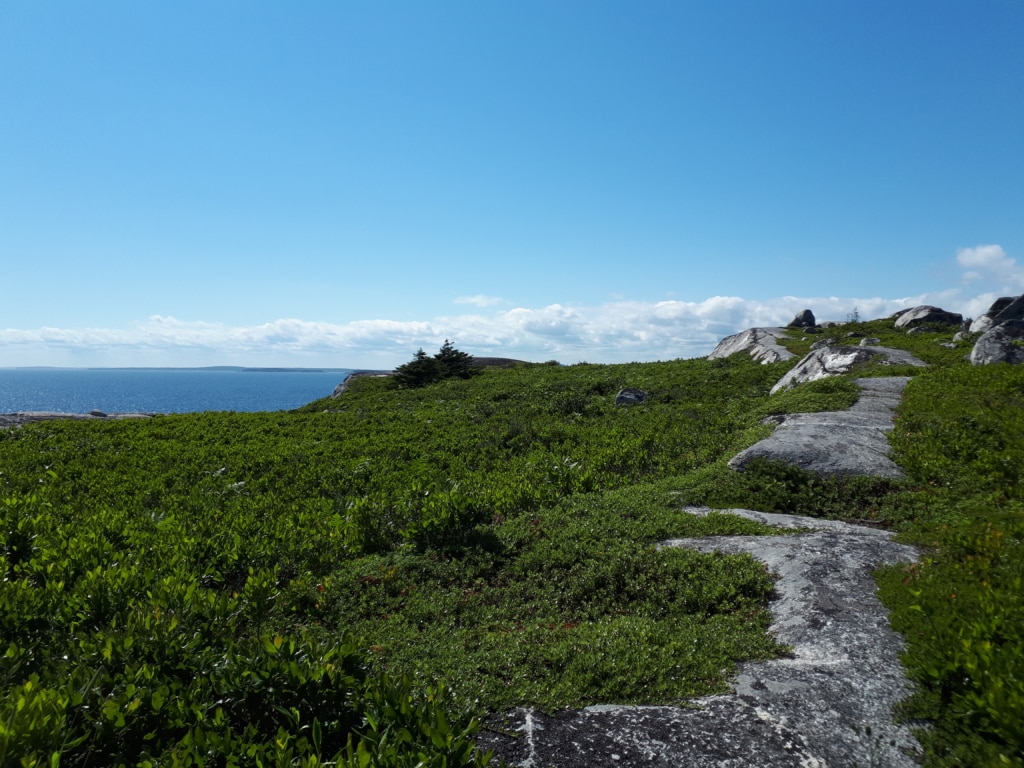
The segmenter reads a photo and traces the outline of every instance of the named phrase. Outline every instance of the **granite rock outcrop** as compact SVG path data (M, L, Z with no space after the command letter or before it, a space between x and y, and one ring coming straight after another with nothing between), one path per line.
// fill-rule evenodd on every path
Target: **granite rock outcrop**
M1011 319L991 327L981 335L975 344L970 355L970 362L975 365L983 365L997 363L1019 364L1024 363L1024 320Z
M955 326L960 326L963 322L963 315L951 312L929 305L922 305L894 313L891 317L895 320L894 327L898 329L910 329L926 323L932 323Z
M748 354L751 358L764 364L793 359L797 356L778 343L778 339L788 337L787 329L781 328L767 327L763 328L752 328L722 339L708 357L712 359L726 358L735 354L744 353Z

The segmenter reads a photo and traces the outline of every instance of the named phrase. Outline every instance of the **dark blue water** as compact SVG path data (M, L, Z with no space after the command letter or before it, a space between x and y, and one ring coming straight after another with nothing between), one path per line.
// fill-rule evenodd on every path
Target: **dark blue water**
M91 411L177 413L207 411L272 411L292 409L329 395L352 369L327 369L312 371L289 369L271 371L236 368L192 369L112 369L17 368L0 370L0 413L31 411L53 411L69 413L87 413Z

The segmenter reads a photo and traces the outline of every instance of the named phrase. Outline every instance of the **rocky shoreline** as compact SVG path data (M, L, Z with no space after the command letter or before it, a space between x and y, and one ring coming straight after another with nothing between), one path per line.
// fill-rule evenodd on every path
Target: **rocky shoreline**
M108 421L130 419L151 418L162 414L147 412L117 413L109 414L95 409L89 413L70 413L47 411L35 411L0 414L0 428L19 426L27 423L56 420Z

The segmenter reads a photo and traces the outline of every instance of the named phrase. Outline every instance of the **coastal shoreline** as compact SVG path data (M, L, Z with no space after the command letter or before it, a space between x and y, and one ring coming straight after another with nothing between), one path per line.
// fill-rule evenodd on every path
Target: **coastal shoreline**
M19 426L28 423L56 420L67 420L105 421L131 419L151 418L162 414L150 412L106 413L96 410L89 413L68 413L52 411L31 411L0 414L0 428Z

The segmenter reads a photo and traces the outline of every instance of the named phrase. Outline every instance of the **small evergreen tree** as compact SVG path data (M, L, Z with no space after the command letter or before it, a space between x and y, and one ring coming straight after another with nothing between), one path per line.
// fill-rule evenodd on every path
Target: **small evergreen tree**
M436 358L429 357L421 347L412 360L396 368L394 374L394 381L399 387L418 388L440 381L444 376L443 368Z
M394 373L394 381L397 386L407 388L419 388L449 378L469 378L480 371L474 367L472 355L457 350L447 338L439 352L432 357L427 356L422 348L418 350L413 360L398 367Z
M473 375L475 370L472 363L472 356L467 353L455 349L450 341L446 339L440 350L433 358L442 366L444 378L469 378Z

